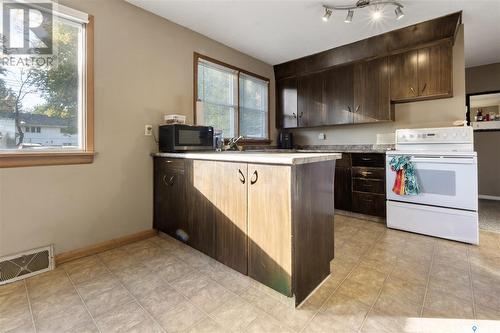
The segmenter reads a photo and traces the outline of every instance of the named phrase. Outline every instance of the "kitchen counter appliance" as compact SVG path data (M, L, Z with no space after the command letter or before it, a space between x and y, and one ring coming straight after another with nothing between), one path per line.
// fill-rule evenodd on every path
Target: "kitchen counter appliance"
M473 150L473 131L471 127L451 127L449 128L415 129L404 129L396 131L396 150L387 152L386 159L387 227L394 228L478 245L478 192L477 169L477 154ZM392 191L396 175L391 169L390 162L394 156L411 156L421 193L417 195L398 195Z
M170 124L159 126L159 152L174 152L197 151L214 150L214 131L212 127L206 126L193 126L182 124Z

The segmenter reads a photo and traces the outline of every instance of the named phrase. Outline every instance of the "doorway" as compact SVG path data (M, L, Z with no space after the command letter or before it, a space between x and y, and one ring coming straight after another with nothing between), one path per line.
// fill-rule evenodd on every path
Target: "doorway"
M474 148L478 155L478 181L479 203L479 225L480 229L496 232L500 233L500 91L467 94L467 104L468 108L467 119L469 123L474 129Z

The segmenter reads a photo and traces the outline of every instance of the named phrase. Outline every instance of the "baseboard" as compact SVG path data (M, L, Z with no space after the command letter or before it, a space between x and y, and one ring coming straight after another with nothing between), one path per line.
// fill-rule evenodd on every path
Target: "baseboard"
M500 196L483 195L479 194L478 197L479 199L494 200L500 201Z
M149 229L140 232L110 240L104 242L78 249L61 253L56 255L55 258L56 265L58 265L70 261L81 258L99 253L119 247L125 245L152 237L156 235L157 231L153 229Z

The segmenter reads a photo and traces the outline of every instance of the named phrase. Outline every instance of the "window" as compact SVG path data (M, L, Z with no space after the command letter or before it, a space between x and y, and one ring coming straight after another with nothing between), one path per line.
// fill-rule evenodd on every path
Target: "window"
M0 167L38 165L92 163L94 154L93 134L93 17L55 3L50 7L40 7L35 3L25 5L26 9L16 9L10 12L11 25L19 24L18 30L22 32L27 25L22 21L29 17L29 26L36 24L30 18L40 16L45 23L49 17L49 23L43 26L44 34L39 38L33 33L20 35L29 39L29 47L46 47L51 52L34 52L36 54L0 53L0 131L4 134L0 135ZM30 133L42 133L41 126L48 129L41 135L34 135ZM51 38L43 40L48 34Z
M248 140L265 141L269 140L269 79L264 78L240 69L200 55L195 53L195 95L196 99L195 108L195 118L198 125L212 126L217 130L221 130L225 138L241 136Z

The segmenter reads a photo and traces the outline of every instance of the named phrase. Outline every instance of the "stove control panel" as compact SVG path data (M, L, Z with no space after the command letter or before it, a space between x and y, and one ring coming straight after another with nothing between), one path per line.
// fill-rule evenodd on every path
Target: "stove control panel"
M396 144L446 144L444 143L453 144L473 144L473 131L472 127L448 127L446 128L413 129L402 129L396 130Z

